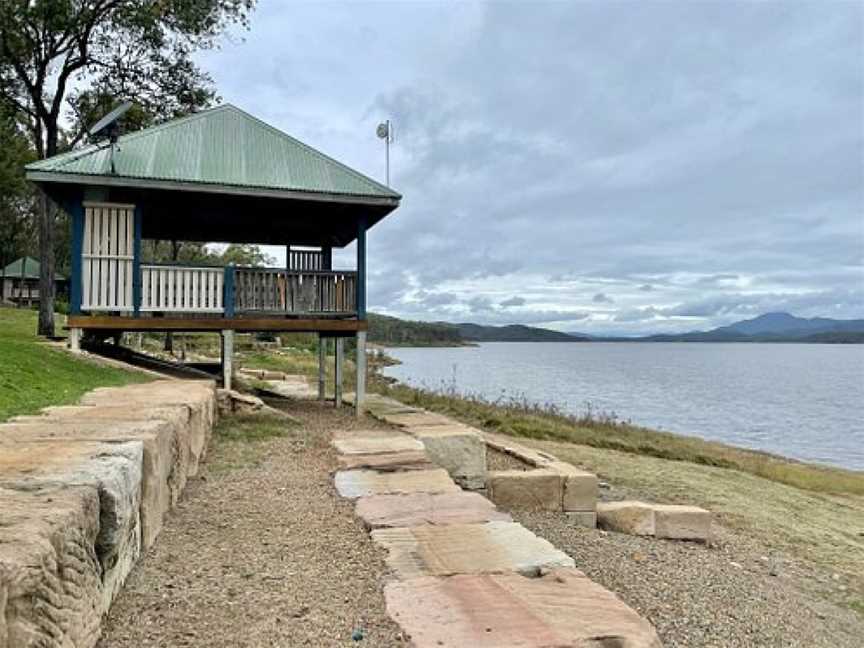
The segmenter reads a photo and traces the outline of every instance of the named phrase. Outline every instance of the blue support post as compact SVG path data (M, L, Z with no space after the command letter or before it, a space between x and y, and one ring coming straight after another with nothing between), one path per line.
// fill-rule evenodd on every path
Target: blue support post
M68 204L67 210L71 218L72 229L71 254L70 308L71 313L76 315L81 314L83 271L83 245L85 218L83 203L80 197Z
M357 289L356 302L357 318L361 320L366 320L366 235L367 223L365 217L361 217L358 221L357 244Z
M141 248L142 242L143 212L140 206L136 206L134 213L133 266L133 312L135 317L139 317L142 298Z
M234 287L235 269L233 265L227 265L224 269L223 294L223 308L225 317L233 317L235 313L235 291Z

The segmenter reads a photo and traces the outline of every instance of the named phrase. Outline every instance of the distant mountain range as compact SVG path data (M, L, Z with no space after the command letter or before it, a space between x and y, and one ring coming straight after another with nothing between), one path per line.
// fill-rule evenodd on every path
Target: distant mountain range
M679 334L659 334L635 338L605 338L612 340L668 341L685 342L789 342L864 343L864 319L848 320L840 320L825 318L800 318L784 312L762 314L757 317L707 331L697 331Z
M764 314L757 317L707 331L697 331L679 334L660 334L638 337L595 336L582 333L568 333L525 325L487 326L469 323L455 324L440 322L413 322L370 314L370 341L386 345L445 346L479 342L588 342L597 341L630 342L790 342L825 343L864 343L864 319L842 320L823 318L799 318L788 313L779 312Z

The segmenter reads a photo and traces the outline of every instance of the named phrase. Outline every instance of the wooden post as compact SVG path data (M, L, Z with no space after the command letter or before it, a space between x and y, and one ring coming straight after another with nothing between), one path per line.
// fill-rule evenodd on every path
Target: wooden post
M336 347L335 352L335 383L334 387L335 401L335 406L338 408L342 406L343 384L344 341L344 337L335 337L335 343Z
M232 389L233 364L234 330L222 330L222 358L223 380L223 387L226 389Z
M357 264L356 305L357 317L360 321L366 319L366 231L367 227L365 217L361 217L358 222L357 239Z
M82 328L70 328L69 331L68 344L71 351L75 353L81 353L80 345L82 334Z
M133 261L132 265L133 279L132 287L133 307L133 314L136 318L140 315L140 311L142 299L142 279L141 264L142 252L141 248L142 244L142 238L143 216L141 206L136 206L133 213Z
M355 412L358 417L362 416L366 392L367 365L366 348L366 343L367 331L358 331L356 335L356 377L355 400Z
M327 343L327 338L318 333L318 352L319 356L318 379L318 401L325 401L326 379L326 365Z

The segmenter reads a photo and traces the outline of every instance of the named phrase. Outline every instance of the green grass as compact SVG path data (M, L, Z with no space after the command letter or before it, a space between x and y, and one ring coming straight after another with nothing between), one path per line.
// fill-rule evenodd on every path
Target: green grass
M62 350L53 347L35 335L37 314L33 310L0 308L0 421L19 415L34 413L47 406L76 403L85 392L100 386L114 386L151 380L148 376L142 373L104 366L84 358L76 358Z
M773 481L813 492L864 495L864 473L798 462L769 454L734 447L693 437L652 430L623 423L607 416L592 414L577 417L564 414L552 407L536 406L519 400L500 403L490 403L478 398L435 393L399 385L376 385L376 389L403 402L446 414L491 431L518 437L569 442L595 448L614 450L632 454L736 470Z
M214 435L219 441L238 442L251 442L264 440L272 438L285 436L294 425L291 421L281 417L266 413L264 414L256 414L234 415L221 419L215 428Z

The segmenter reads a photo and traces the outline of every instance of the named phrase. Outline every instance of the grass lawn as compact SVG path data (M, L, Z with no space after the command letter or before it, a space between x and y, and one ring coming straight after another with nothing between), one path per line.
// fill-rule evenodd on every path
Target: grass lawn
M76 358L60 349L55 348L35 335L37 316L35 311L24 309L0 308L0 422L16 415L35 413L45 406L75 403L86 392L96 387L120 385L151 380L148 376L142 373L103 366L85 358Z

